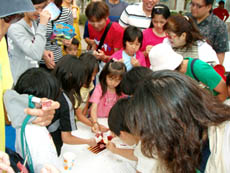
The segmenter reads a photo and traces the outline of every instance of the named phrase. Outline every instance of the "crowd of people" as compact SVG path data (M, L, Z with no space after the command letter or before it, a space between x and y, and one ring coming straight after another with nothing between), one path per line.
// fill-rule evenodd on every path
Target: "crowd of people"
M92 133L97 133L109 131L126 144L135 147L131 149L118 148L112 140L106 144L106 148L113 153L137 162L136 171L144 173L178 173L188 172L225 173L230 172L229 156L230 152L230 147L228 142L230 138L230 109L229 105L230 87L230 75L226 75L223 65L225 54L229 49L227 27L225 23L229 15L225 10L224 16L217 16L224 7L224 2L220 0L218 9L212 10L213 0L192 0L190 4L191 12L185 15L171 15L169 8L157 0L143 0L139 3L129 4L120 0L93 1L88 4L85 11L87 19L84 32L84 40L81 39L79 24L80 11L75 0L3 0L0 6L0 133L0 172L5 171L9 173L24 171L17 166L17 161L27 162L25 169L31 172L40 173L59 173L62 169L59 158L63 144L77 145L84 144L91 146L97 146L96 138L87 139L74 136L71 132L77 129L76 121L80 121L91 128ZM16 132L15 152L5 146L5 119L9 119ZM98 122L99 118L108 118L108 128ZM82 50L82 41L87 43L87 50Z

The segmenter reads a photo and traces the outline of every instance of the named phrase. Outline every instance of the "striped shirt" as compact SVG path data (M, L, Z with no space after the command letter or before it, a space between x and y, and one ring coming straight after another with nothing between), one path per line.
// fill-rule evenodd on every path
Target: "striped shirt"
M71 10L67 9L69 8L62 7L62 11L60 16L55 20L53 21L49 21L47 25L47 29L46 36L47 41L46 44L45 49L53 52L54 56L54 60L56 64L60 59L61 59L63 55L62 54L62 47L57 45L57 44L51 42L49 38L51 36L53 29L54 25L57 23L63 22L68 24L73 25L73 16ZM41 60L40 62L41 64L45 64L44 60Z
M149 28L151 21L151 16L146 16L145 12L143 10L143 3L134 3L136 4L128 5L127 7L122 13L119 20L119 24L124 28L129 26L129 25L138 27L140 29L143 31L144 29Z

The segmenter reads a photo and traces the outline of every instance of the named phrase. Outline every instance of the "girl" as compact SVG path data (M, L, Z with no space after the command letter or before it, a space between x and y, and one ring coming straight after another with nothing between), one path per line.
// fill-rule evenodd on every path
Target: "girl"
M86 74L87 78L85 83L84 84L82 88L81 86L80 92L82 100L81 104L79 106L76 100L75 101L75 115L76 115L78 120L91 127L93 126L92 121L86 117L88 109L89 99L90 93L94 88L93 80L94 80L97 73L99 69L99 65L97 59L92 54L88 53L85 53L81 55L80 58L84 64L86 68Z
M59 161L55 146L53 145L53 141L49 134L49 133L46 127L37 125L31 123L26 126L25 133L26 138L31 155L34 172L40 172L41 168L46 164L52 164L58 168L60 164ZM56 100L60 91L58 83L55 77L49 73L42 69L38 68L31 68L23 73L19 78L14 88L14 90L20 94L27 94L42 98L46 97L50 99ZM12 116L17 117L17 122L24 117L20 116L17 116L22 114L14 109L19 110L22 103L17 104L13 104L5 100L5 102L8 114L12 117ZM22 153L21 140L20 135L21 127L16 127L16 150L22 157ZM14 100L19 99L19 97L15 97ZM10 108L9 104L13 105ZM21 110L23 114L23 109L21 109ZM33 172L32 170L29 171ZM11 120L14 121L16 120ZM24 153L27 154L29 153Z
M150 65L149 61L148 54L152 47L157 44L162 43L165 38L166 38L166 34L163 28L166 23L168 18L170 15L170 11L168 7L162 4L158 4L153 7L151 15L151 23L149 28L143 31L143 43L141 49L141 50L146 58L147 67L151 66Z
M114 54L110 57L118 60L122 59L126 67L127 71L131 70L132 67L139 66L146 66L146 64L144 56L139 50L142 44L143 36L141 30L136 27L132 26L130 26L125 29L123 37L123 49L118 51L114 53Z
M126 116L126 122L131 132L141 138L142 145L141 146L143 154L148 157L153 158L155 166L153 172L158 173L181 173L188 172L193 173L198 172L198 168L201 172L220 173L225 173L230 172L229 155L230 123L230 107L221 103L215 98L199 87L194 81L182 74L174 71L162 70L163 71L154 72L151 77L145 80L136 91L131 101L130 116ZM202 158L206 143L209 143L209 147L211 152L210 157L208 154L208 161ZM205 170L200 169L203 166L202 161L207 164Z
M219 64L219 61L215 51L212 48L204 39L204 37L200 34L199 30L194 22L190 17L184 16L172 16L170 17L169 17L168 21L164 27L168 36L168 40L167 38L164 42L170 44L176 52L180 54L185 58L187 57L198 58L203 61L208 63L212 63Z
M100 82L96 87L89 101L90 102L92 103L91 113L92 123L93 121L92 131L97 132L100 130L103 131L107 131L108 129L102 125L101 125L97 122L97 118L100 117L108 117L109 112L111 108L116 102L119 98L124 97L121 92L120 86L120 82L124 73L126 70L125 65L121 62L115 62L111 59L104 67L99 77Z
M62 8L63 7L69 8L72 12L73 16L73 25L75 29L76 36L75 37L79 42L78 50L77 52L77 56L80 56L81 52L81 38L79 26L80 12L80 10L76 3L76 0L63 0L62 4Z
M60 95L57 100L60 102L60 109L56 111L52 123L47 127L52 136L57 149L58 154L60 154L61 148L63 143L70 144L87 144L91 146L97 145L94 138L88 139L84 139L76 137L71 134L71 131L76 130L76 124L74 118L74 110L75 100L76 98L79 106L81 104L82 100L80 93L80 89L81 89L86 80L86 70L85 66L82 61L75 56L69 55L65 55L56 66L53 72L59 82L61 87L61 91Z

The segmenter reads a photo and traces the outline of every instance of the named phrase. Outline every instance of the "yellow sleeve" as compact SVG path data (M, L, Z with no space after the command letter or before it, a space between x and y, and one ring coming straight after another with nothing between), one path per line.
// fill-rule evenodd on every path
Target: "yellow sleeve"
M0 43L0 56L1 54L0 63L0 142L0 150L3 151L5 150L5 122L4 115L3 98L3 94L6 89L8 89L12 88L13 82L12 75L11 73L9 60L8 56L6 43L5 38L3 38Z

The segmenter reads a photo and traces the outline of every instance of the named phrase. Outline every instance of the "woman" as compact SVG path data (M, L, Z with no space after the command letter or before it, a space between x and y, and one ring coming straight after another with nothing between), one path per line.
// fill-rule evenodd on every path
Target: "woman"
M190 17L177 15L179 16L173 16L169 17L167 22L164 27L164 29L168 35L168 39L165 39L164 42L170 44L177 53L181 54L184 58L187 57L198 58L203 61L206 62L210 63L219 64L219 61L215 51L213 49L204 39L204 37L200 34L199 30L194 22Z
M155 159L155 167L152 172L171 172L169 173L196 172L201 167L202 151L208 139L211 153L208 159L206 167L206 172L230 172L230 166L228 158L230 153L228 142L230 138L229 131L230 133L230 107L227 106L221 103L214 97L209 94L204 90L197 86L195 82L184 75L174 71L164 70L162 71L154 72L151 77L150 77L143 82L136 91L133 98L131 98L131 109L130 116L126 116L126 121L132 133L133 133L140 137L142 144L142 151L144 155Z

